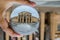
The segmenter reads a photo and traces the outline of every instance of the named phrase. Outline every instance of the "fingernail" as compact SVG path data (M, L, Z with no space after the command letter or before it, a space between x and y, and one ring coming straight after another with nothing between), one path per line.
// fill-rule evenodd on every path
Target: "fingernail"
M24 36L18 35L16 36L18 37L22 37Z
M34 2L30 2L33 7L37 6L36 5L36 3Z

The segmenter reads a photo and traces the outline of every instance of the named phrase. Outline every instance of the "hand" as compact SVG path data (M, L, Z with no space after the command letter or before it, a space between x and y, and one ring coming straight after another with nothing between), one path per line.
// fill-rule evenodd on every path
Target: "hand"
M10 28L9 27L7 19L4 19L2 16L2 12L4 11L6 3L7 5L8 3L8 1L2 1L1 3L0 1L0 3L2 6L0 8L0 18L1 16L0 21L0 25L3 31L7 33L12 37L19 37L23 35L21 35L16 33ZM20 4L24 4L29 5L33 7L35 6L35 3L34 2L21 0L22 1L9 1L10 2L19 2Z

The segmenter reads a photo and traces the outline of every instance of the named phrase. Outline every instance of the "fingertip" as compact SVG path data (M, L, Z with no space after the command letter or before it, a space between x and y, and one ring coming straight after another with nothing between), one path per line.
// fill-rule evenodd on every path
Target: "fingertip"
M15 34L10 37L23 37L23 35L19 35Z
M33 2L30 1L31 6L34 7L37 5L35 4L37 3Z

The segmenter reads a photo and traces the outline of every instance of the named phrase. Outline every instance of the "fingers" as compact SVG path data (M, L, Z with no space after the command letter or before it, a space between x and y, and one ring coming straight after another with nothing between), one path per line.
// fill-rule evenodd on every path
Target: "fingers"
M34 7L36 6L36 3L31 1L28 1L29 4Z
M20 3L22 5L26 5L34 7L36 6L36 3L35 2L24 0L23 2L22 0L18 1L17 0L15 1L4 1L0 4L2 5L1 8L1 9L5 9L7 6L7 8L11 7L14 3Z
M28 5L34 7L36 6L36 3L31 1L23 0L25 1L14 1L17 2L23 5Z
M2 25L1 23L2 27L1 25L2 30L8 34L12 37L21 37L22 35L15 33L12 29L8 27L8 23L7 20L4 19Z
M35 7L36 5L36 3L31 1L27 1L26 4L27 5L31 5L29 6Z
M10 35L12 37L18 37L22 36L22 35L15 33L12 29L8 28L4 29L3 30L3 31Z

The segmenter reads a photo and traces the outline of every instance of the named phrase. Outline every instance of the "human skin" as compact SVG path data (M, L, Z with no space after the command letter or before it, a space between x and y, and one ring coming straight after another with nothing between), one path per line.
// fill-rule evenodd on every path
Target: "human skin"
M4 9L5 10L8 5L9 2L19 2L17 3L28 5L34 7L35 5L35 3L31 1L27 0L1 0L0 3L1 7L0 5L0 26L5 33L7 33L12 37L20 37L24 35L18 34L15 32L10 28L9 28L7 19L2 16L3 14ZM10 6L10 5L9 4L9 6Z

